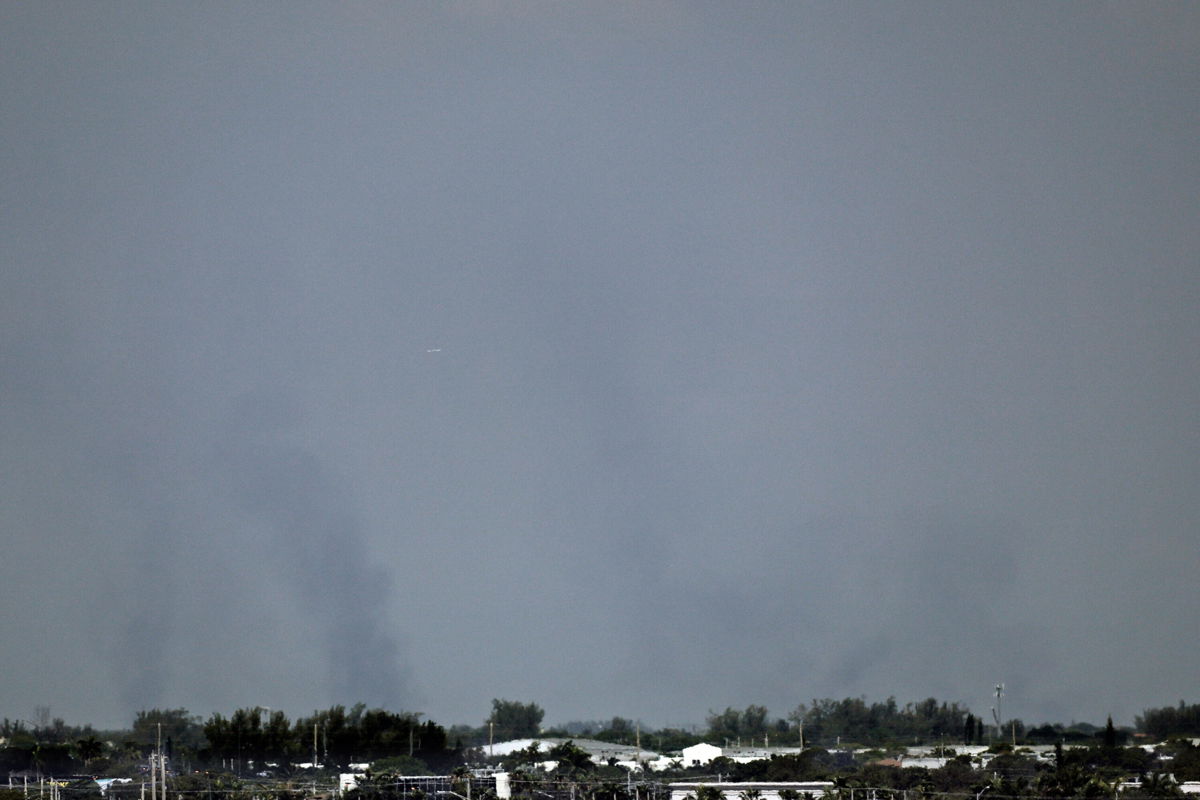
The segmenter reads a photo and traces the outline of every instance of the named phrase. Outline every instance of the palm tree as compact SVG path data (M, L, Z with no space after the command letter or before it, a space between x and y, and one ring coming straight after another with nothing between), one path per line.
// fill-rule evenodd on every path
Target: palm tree
M93 735L87 737L76 741L76 749L79 756L83 761L86 769L90 762L103 754L104 750L104 744Z

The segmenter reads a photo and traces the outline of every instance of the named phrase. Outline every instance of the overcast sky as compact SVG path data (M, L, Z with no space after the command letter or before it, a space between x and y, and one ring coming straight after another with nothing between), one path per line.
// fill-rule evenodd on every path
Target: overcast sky
M466 1L438 3L0 3L0 715L30 719L39 704L71 722L127 726L138 708L183 706L202 716L257 704L297 714L356 701L479 725L496 697L539 702L551 722L627 715L655 725L701 722L708 710L762 703L777 717L817 696L957 700L986 716L995 682L1007 683L1005 710L1028 721L1132 721L1144 708L1199 700L1200 560L1200 3L554 3Z

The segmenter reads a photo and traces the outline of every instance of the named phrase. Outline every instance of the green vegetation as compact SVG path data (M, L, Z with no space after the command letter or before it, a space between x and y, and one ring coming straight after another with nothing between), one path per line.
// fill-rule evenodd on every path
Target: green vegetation
M722 713L711 712L707 718L709 739L716 743L728 743L743 742L748 745L755 740L764 741L768 734L768 711L764 706L751 705L741 711L729 707ZM787 731L785 722L783 731Z
M492 712L485 724L490 727L489 736L494 736L496 741L500 741L534 737L539 735L544 712L537 704L498 699L494 699Z
M1137 729L1158 740L1174 737L1200 737L1200 704L1186 705L1181 699L1177 707L1166 707L1145 710L1136 720Z
M494 800L494 786L466 770L489 762L481 745L518 738L535 739L528 748L490 761L510 773L515 800L661 800L665 781L684 780L699 783L694 800L713 794L715 780L752 782L833 781L835 800L859 800L857 788L914 793L917 799L950 794L1001 799L1108 800L1120 789L1121 800L1154 800L1180 797L1177 781L1200 780L1200 748L1180 736L1197 734L1198 705L1149 709L1138 720L1139 733L1167 741L1154 750L1127 746L1134 731L1114 726L1044 724L1027 729L1019 720L1006 721L1002 734L960 705L930 698L901 706L893 698L869 704L864 698L820 699L798 706L784 718L773 718L763 705L709 712L705 730L652 729L618 716L606 722L570 723L557 730L542 730L543 709L535 703L496 699L481 726L446 729L416 713L336 706L291 721L283 712L254 706L202 719L183 708L140 710L127 731L106 731L71 726L44 713L41 725L5 719L0 724L0 771L27 779L48 776L88 775L133 778L109 788L108 800L140 800L150 754L159 743L170 764L170 792L199 800L300 800L320 787L331 788L334 774L369 762L367 778L346 800ZM613 759L599 764L573 740L576 734L667 754L704 740L722 747L805 744L804 750L746 762L727 757L687 770L678 763L660 773L630 774ZM933 744L949 757L936 767L901 767L894 758L915 743ZM99 800L95 782L73 778L55 781L60 800ZM991 745L986 753L954 754L965 745ZM1054 752L1036 757L1028 745L1055 745ZM740 800L759 800L753 787ZM445 775L437 786L418 782Z
M811 705L799 705L788 717L798 727L802 725L805 743L819 743L827 746L850 742L866 746L884 745L895 742L911 743L919 742L961 741L968 743L983 738L979 722L964 708L955 703L940 702L933 698L899 707L894 698L889 697L885 702L869 704L862 698L812 700ZM973 724L969 735L966 728L969 722Z
M281 711L270 712L264 723L263 709L237 709L229 719L215 713L202 727L207 746L202 752L203 761L210 766L232 764L239 775L251 766L257 772L285 775L290 773L292 762L311 762L344 772L353 763L370 762L402 756L424 763L427 768L433 764L442 765L456 761L454 754L447 751L447 735L442 727L431 721L421 722L416 714L391 712L381 709L368 710L364 704L357 704L348 710L343 706L335 706L290 723Z

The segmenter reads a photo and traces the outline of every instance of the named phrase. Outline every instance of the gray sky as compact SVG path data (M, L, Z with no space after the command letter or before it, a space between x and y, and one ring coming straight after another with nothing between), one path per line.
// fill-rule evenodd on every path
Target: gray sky
M985 714L994 682L1008 683L1006 709L1028 721L1131 721L1143 708L1198 699L1200 479L1200 5L1193 3L6 3L0 4L0 429L0 715L29 718L38 704L73 722L128 724L137 708L184 706L201 715L257 704L296 713L356 700L477 725L496 696L540 702L550 721L625 715L664 725L702 720L708 710L759 702L779 716L816 696L958 700Z

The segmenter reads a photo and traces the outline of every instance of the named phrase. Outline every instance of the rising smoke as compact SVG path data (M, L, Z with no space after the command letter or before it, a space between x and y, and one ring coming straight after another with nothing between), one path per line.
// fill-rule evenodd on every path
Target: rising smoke
M332 695L342 702L365 702L373 706L393 706L408 693L397 640L389 631L384 612L394 586L387 570L370 562L363 523L349 492L324 465L317 454L295 438L297 414L281 396L263 391L243 398L229 417L224 439L216 451L216 462L225 472L226 482L249 526L263 531L289 586L315 641L324 649L328 672L326 682Z

